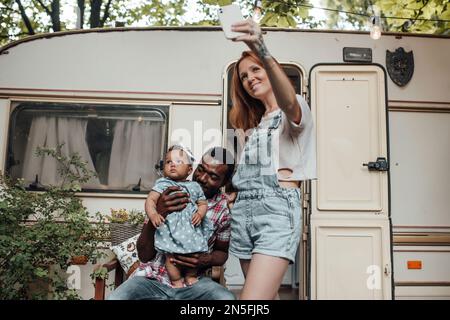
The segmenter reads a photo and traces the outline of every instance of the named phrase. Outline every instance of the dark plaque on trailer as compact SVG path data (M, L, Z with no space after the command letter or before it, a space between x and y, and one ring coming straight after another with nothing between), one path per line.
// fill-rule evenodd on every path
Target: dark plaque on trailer
M394 52L390 52L389 50L386 50L386 65L388 73L393 82L399 86L405 86L411 79L413 75L414 69L414 60L412 51L407 52L401 47Z
M371 63L372 61L372 50L369 48L347 47L343 47L343 60L346 62L358 62Z

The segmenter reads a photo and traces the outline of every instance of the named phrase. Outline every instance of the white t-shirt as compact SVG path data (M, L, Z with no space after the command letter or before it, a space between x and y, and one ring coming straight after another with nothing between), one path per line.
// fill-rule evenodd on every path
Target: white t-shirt
M261 119L260 128L267 128L276 115L281 112L282 116L279 128L273 132L272 141L272 146L274 166L278 173L278 179L285 181L299 181L313 179L317 179L316 164L316 145L315 130L311 111L303 96L297 95L297 99L300 105L302 115L300 124L296 124L288 119L284 112L280 109L272 112ZM288 169L283 171L282 176L279 171L281 169Z

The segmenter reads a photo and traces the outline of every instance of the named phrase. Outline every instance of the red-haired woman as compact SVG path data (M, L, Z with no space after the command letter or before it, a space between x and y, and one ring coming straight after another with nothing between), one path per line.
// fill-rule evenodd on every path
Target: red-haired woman
M230 252L239 258L246 281L240 299L275 299L282 280L290 261L294 263L301 232L301 181L316 178L315 141L313 119L306 101L296 93L290 81L279 64L269 53L264 43L261 30L255 22L250 19L234 24L233 31L244 33L233 41L244 41L251 50L243 52L234 69L232 88L232 96L233 106L230 112L230 122L234 128L252 132L245 143L238 168L232 180L235 188L238 192L235 204L232 209L232 224Z

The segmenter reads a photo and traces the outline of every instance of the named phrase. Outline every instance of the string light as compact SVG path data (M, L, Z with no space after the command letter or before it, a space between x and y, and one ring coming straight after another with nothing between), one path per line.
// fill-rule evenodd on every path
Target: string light
M407 32L408 28L416 21L423 21L438 22L449 23L450 20L446 19L429 19L414 17L407 17L385 16L381 16L380 11L376 5L368 7L373 11L373 16L366 13L351 12L343 10L333 9L304 4L297 4L296 6L306 7L312 9L316 9L341 13L366 17L368 17L370 22L370 35L372 39L376 40L380 38L382 32L381 19L391 19L406 20L401 27L403 32ZM258 22L260 21L261 17L262 6L261 1L255 1L254 8L254 14L253 19Z
M371 23L370 32L370 37L375 40L376 40L380 39L381 35L382 27L381 29L380 15L381 13L379 8L378 7L374 5L369 8L373 11L373 15L370 19Z
M372 23L370 30L370 37L375 40L376 40L380 39L382 30L380 22L380 17L378 16L374 16L370 18Z
M316 9L327 11L337 12L342 13L367 17L372 17L371 15L364 13L352 12L343 10L333 9L321 7L316 7L312 5L300 4L296 5L298 6L307 7L307 8ZM446 19L427 19L423 18L405 17L388 16L384 16L379 18L388 19L397 19L401 20L418 21L423 21L442 22L446 22L446 23L450 22L450 20Z
M254 4L253 14L252 18L255 22L259 23L261 19L262 15L262 1L258 0L256 0Z

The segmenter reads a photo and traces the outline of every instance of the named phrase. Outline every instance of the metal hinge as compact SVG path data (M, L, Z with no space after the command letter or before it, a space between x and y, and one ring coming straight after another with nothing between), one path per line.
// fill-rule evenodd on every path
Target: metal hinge
M310 195L309 193L305 193L303 196L302 206L304 210L305 209L309 207L308 206L310 201Z
M303 226L302 237L302 241L308 241L308 237L309 231L308 233L308 228L307 226Z
M308 232L303 232L302 235L302 241L306 242L308 239Z

